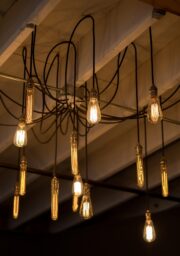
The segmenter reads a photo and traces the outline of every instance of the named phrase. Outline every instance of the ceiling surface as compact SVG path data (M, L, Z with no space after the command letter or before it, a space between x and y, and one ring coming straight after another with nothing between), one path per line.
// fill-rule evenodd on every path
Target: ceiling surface
M155 79L162 99L166 99L177 87L180 81L180 17L173 14L168 13L159 19L152 18L152 6L138 1L99 0L87 1L82 0L42 1L41 4L33 0L34 9L29 9L28 19L24 18L21 24L37 22L37 38L35 52L35 58L39 76L42 77L43 69L48 52L57 42L68 40L74 27L80 18L91 13L95 20L96 36L96 73L101 91L111 79L116 69L118 52L122 54L128 45L127 53L120 71L119 90L112 104L102 112L125 117L135 112L135 83L134 50L130 42L134 41L137 47L138 59L139 103L141 108L147 105L149 92L148 90L151 85L149 33L148 28L152 25L154 49L155 71ZM54 162L54 139L47 144L39 144L32 133L32 126L28 126L28 144L26 151L28 162L28 167L41 170L43 175L28 173L26 196L21 199L20 206L20 215L17 221L12 219L12 203L17 171L8 165L18 166L18 150L12 143L16 125L18 121L8 114L1 101L0 110L0 167L0 188L1 216L0 228L5 231L10 230L28 233L41 231L47 233L55 234L81 223L82 219L71 211L71 181L61 179L60 200L59 198L60 216L58 222L51 222L50 217L50 179L48 175L52 170ZM89 179L95 181L113 185L115 189L99 186L92 186L92 198L95 215L99 215L114 207L119 206L123 207L124 203L138 201L138 207L132 206L132 210L122 212L122 219L143 215L145 206L138 195L129 190L119 189L124 187L136 189L135 161L136 129L136 120L128 120L119 124L100 124L92 128L88 136L88 147ZM180 165L179 154L180 150L179 131L179 125L164 121L166 151L171 191L174 201L160 199L160 178L159 163L161 156L161 134L160 125L154 126L148 123L149 185L150 191L158 196L152 200L152 212L160 212L177 206L180 196L179 183ZM2 77L3 73L22 78L23 76L22 47L26 46L28 50L28 61L30 56L31 36L23 30L18 21L11 38L6 38L7 45L2 47L0 42L1 53L0 58L0 82L1 96L6 102L8 108L18 119L21 114L21 108L7 99L1 92L4 92L20 104L22 100L22 84ZM90 41L92 31L90 22L86 20L79 28L73 39L78 49L77 84L82 85L86 80L90 88L92 83L92 64L91 53L92 45ZM68 128L67 136L59 135L58 148L58 159L57 174L62 175L71 175L70 166L70 153L69 138L72 126ZM7 15L13 14L18 17L16 5L21 6L21 1L0 1L0 32L6 24L8 30L8 24L5 20ZM178 104L164 110L164 114L167 119L180 121L180 106ZM79 140L79 162L81 174L85 176L85 162L84 139ZM116 80L113 80L112 86L100 97L101 108L112 96L116 87ZM39 125L33 125L37 135L42 141L48 140L51 130L43 136L40 132ZM164 109L179 100L179 92L164 104ZM35 110L41 110L41 100L40 96L36 91ZM66 54L66 46L57 50L60 54L63 64ZM142 145L144 142L144 132L143 123L141 119L140 126ZM49 85L54 85L55 81L54 70L48 81ZM60 78L60 87L64 87L64 77ZM44 128L48 127L52 119L44 122ZM49 105L53 106L53 100L47 99ZM71 69L67 76L71 83ZM48 12L49 4L55 7ZM2 124L10 124L15 126L2 126ZM63 74L63 67L60 73ZM39 114L35 114L36 119ZM19 12L23 11L18 8Z

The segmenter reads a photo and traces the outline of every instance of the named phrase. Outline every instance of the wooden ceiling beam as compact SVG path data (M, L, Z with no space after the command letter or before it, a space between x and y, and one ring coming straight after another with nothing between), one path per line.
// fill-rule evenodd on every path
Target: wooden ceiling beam
M155 8L160 9L162 9L168 12L170 12L179 16L180 16L180 0L139 0L146 3L147 3L151 5Z

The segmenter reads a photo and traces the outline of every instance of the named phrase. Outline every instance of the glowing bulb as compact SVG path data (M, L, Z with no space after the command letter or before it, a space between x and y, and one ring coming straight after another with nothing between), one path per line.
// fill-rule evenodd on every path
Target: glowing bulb
M79 175L75 175L74 177L72 190L73 194L77 196L81 196L82 194L83 185L81 176L78 174Z
M97 94L96 91L92 90L91 93L88 106L87 115L87 119L89 123L89 124L94 125L92 124L96 124L101 121L101 113L98 100L97 98Z
M84 189L81 203L80 208L80 214L84 219L88 219L92 217L93 215L93 209L91 201L90 193L90 189L88 184L86 182L84 185Z
M27 161L24 155L21 159L20 166L20 176L19 189L19 193L21 196L25 195L26 191L26 182L27 166Z
M140 189L141 188L144 186L144 171L143 162L142 151L142 147L139 143L136 147L136 161L137 177L137 185Z
M149 102L148 107L147 113L148 119L151 123L156 124L160 119L161 121L163 114L162 116L162 112L159 100L157 94L157 89L152 88L151 91L151 97Z
M167 168L167 164L165 159L163 158L160 163L161 174L162 190L162 195L165 197L167 197L169 193L168 188L168 179Z
M78 204L78 200L81 195L82 195L83 185L82 180L80 175L79 174L74 176L73 184L72 188L73 198L72 208L73 212L77 212L79 206Z
M78 173L78 150L77 135L76 131L73 131L71 137L71 167L72 173L73 175L77 175Z
M20 121L18 125L17 129L14 136L14 145L18 147L22 147L27 145L27 135L26 126L24 120L20 120Z
M18 218L19 212L19 186L20 185L16 184L15 189L13 201L13 218L16 219Z
M145 241L151 243L149 242L153 242L156 238L156 235L153 222L151 219L151 214L149 210L147 210L146 213L146 219L144 228L143 237Z
M34 94L34 87L32 82L29 82L26 87L26 112L25 119L27 124L32 123L33 108Z
M55 177L53 177L51 181L51 219L53 220L57 220L58 218L58 210L59 200L58 202L59 196L59 180Z

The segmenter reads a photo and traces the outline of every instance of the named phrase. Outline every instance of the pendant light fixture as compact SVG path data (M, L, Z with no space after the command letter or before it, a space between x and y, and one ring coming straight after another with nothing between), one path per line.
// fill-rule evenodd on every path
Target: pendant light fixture
M55 221L58 219L59 207L59 180L56 176L57 159L58 141L58 113L57 104L56 102L56 107L55 124L55 146L54 161L53 176L51 180L51 218L54 222ZM58 79L56 76L56 88L58 88ZM58 62L59 64L59 61Z
M20 160L20 173L19 188L19 194L22 196L24 196L26 192L26 184L27 168L27 160L25 156L23 155Z
M25 122L23 118L22 117L19 121L18 126L15 133L14 138L14 145L18 147L23 147L27 145L27 133L26 126Z
M89 124L92 125L99 123L101 120L101 113L99 104L98 100L97 93L93 88L90 94L90 97L88 105L87 118Z
M144 240L149 243L155 241L156 237L156 234L153 222L151 218L151 214L149 210L147 210L145 214L145 223L144 227L143 236Z
M88 183L88 136L87 138L88 132L88 123L86 118L85 133L85 159L86 177L86 182L84 184L83 189L83 193L80 208L80 212L79 210L80 216L81 216L85 219L88 219L92 217L93 215L93 208L92 204L91 199L90 187ZM87 83L85 87L86 95L86 111L87 109Z
M19 186L18 181L15 186L15 188L13 200L13 218L16 219L18 218L19 214L19 203L20 199L19 192Z
M69 126L72 131L70 140L71 162L71 170L73 177L67 177L67 181L72 178L72 193L73 199L72 206L73 212L79 212L84 219L90 219L93 215L93 207L91 199L91 185L108 186L108 184L102 184L102 182L92 181L88 180L88 132L91 131L92 126L100 122L104 125L112 125L126 121L136 119L137 123L137 144L135 148L136 152L136 164L137 184L139 188L143 188L146 184L147 206L145 210L145 225L143 233L143 237L147 242L151 242L155 240L156 234L152 219L149 205L148 182L147 149L146 116L151 123L156 123L161 119L162 139L162 157L160 162L162 185L162 193L164 197L168 197L168 182L167 165L164 153L164 131L163 124L161 107L158 96L158 91L154 81L154 68L153 55L152 32L150 28L151 69L152 85L150 89L150 102L147 110L146 106L140 111L138 80L138 71L137 50L134 42L135 58L136 112L129 115L117 113L111 105L117 106L117 102L114 100L118 93L120 70L126 55L127 50L129 46L126 47L123 54L119 53L118 55L115 73L108 83L99 87L98 82L98 74L95 74L95 35L94 18L88 14L80 20L74 28L69 40L60 42L53 46L47 54L42 76L37 73L35 51L36 27L32 34L31 42L30 63L26 63L27 57L27 50L24 46L22 53L24 69L23 98L21 105L18 100L12 98L2 90L1 99L2 105L7 112L19 122L14 138L14 144L23 151L22 157L18 163L20 170L18 168L18 177L16 187L14 194L13 209L13 218L18 218L20 196L24 195L26 191L27 160L25 156L24 149L27 143L27 135L26 126L32 128L32 134L39 143L45 144L55 137L55 152L54 167L52 171L51 184L51 216L52 220L57 220L59 211L59 190L60 186L58 176L56 173L57 165L57 161L58 131L63 135L69 134ZM76 30L82 22L89 18L92 22L92 58L93 62L92 67L92 78L93 84L88 87L87 83L76 86L77 47L72 38ZM85 157L86 167L85 182L84 187L79 169L78 160L78 146L79 138L85 136ZM61 44L67 46L66 63L62 70L65 69L64 76L60 82L64 81L63 85L57 81L62 74L59 67L60 59L60 48ZM72 67L68 61L70 58L69 53L71 48L73 49L74 59L74 71L70 70L70 78L73 73L74 79L74 95L72 91L72 85L68 83L67 68ZM18 107L22 107L22 113L16 118L14 111L9 110L4 99L5 97ZM143 148L141 143L140 124L140 119L144 116L145 138L145 157L143 160ZM42 98L42 109L40 103L35 109L33 105L34 99L34 95L36 88L38 91L39 99ZM56 87L53 83L54 79L50 79L53 75L57 66L56 79ZM170 108L176 104L176 102L171 104L164 109ZM6 127L15 125L14 124L0 124ZM33 126L40 127L37 134ZM14 77L14 80L22 82L21 78ZM137 194L143 194L143 191L136 190ZM44 136L46 140L41 140L39 136ZM114 93L109 96L108 89ZM170 96L162 102L168 102ZM33 112L37 114L37 118L33 117ZM177 88L172 94L173 95L177 92ZM102 101L104 96L107 101ZM85 126L85 134L82 132ZM118 80L116 84L112 81ZM35 173L39 174L38 169ZM51 80L50 86L48 80ZM61 88L57 85L61 84ZM114 92L114 85L116 85ZM76 98L76 91L78 92Z
M80 207L80 215L85 219L91 219L89 218L93 217L93 209L92 205L90 192L90 188L88 183L84 183L84 186L82 199Z
M74 175L78 175L79 170L78 169L78 148L77 133L75 130L73 130L70 141L71 145L71 166L72 174Z
M33 117L33 111L34 95L34 85L32 80L31 79L27 82L26 87L26 109L25 118L26 124L28 124L32 123Z
M149 190L148 173L148 167L147 150L147 129L146 118L144 115L144 128L145 146L145 164L146 182L146 191L147 209L145 215L145 223L143 233L143 239L147 242L149 243L154 241L156 238L156 233L153 222L151 218L151 214L149 208L150 208L149 197Z
M150 41L150 45L151 63L151 71L152 85L150 88L150 97L148 105L147 113L148 119L152 124L156 124L160 119L161 121L163 114L162 116L162 111L159 100L158 95L158 90L155 84L154 77L154 68L153 51L152 33L152 30L150 26L149 31Z
M168 180L168 176L167 163L165 155L165 151L164 138L164 122L162 118L161 123L161 134L162 144L162 148L161 152L162 152L160 164L161 178L162 191L162 195L163 197L167 197L169 195Z
M143 149L141 144L140 143L140 128L139 111L139 102L138 85L138 70L137 53L137 49L134 43L132 43L133 47L134 47L135 57L135 82L136 100L136 111L137 129L137 137L136 154L136 167L137 181L137 185L140 189L141 188L144 186L144 167L143 162L142 149Z

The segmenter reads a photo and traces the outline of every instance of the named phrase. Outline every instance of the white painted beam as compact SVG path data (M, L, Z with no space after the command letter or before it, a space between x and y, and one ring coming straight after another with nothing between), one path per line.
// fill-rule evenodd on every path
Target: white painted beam
M14 5L2 19L0 25L0 67L4 63L21 44L30 34L33 28L26 26L30 23L38 25L55 7L61 0L33 0L29 1L19 0Z
M97 22L95 27L96 37L96 72L98 71L120 52L146 30L155 21L152 17L152 7L136 0L121 0L118 5L113 8L106 16ZM78 47L78 66L77 83L81 84L89 79L92 75L92 33L90 29L90 32L80 40ZM91 24L89 21L89 27Z

